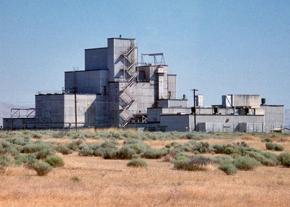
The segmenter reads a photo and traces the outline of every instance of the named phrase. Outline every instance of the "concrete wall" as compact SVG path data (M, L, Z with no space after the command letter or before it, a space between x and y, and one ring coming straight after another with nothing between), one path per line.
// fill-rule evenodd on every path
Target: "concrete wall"
M104 69L108 69L107 62L107 48L95 48L91 49L85 49L85 70L91 70Z
M109 82L109 100L108 98L109 104L109 111L108 109L110 123L112 127L119 127L120 120L119 119L120 108L119 105L119 92L120 94L119 83L117 82Z
M134 113L146 113L148 108L152 107L155 101L154 96L154 86L147 82L137 82L139 83L135 83L131 88L130 86L129 91L135 101L134 102L130 108L131 112Z
M107 94L108 86L108 70L93 70L91 71L71 71L65 72L65 90L68 92L73 92L74 85L76 84L77 88L77 93L84 94L100 94L104 95L105 91Z
M96 112L95 104L96 96L97 95L79 95L79 93L76 97L77 103L77 118L78 126L87 126L85 127L91 126L95 126ZM66 125L66 127L71 126L75 126L75 107L74 96L72 93L71 95L67 94L63 97L65 97L64 102L64 121Z
M189 119L189 115L161 115L160 118L160 127L164 129L166 130L164 131L190 131L191 121L191 119Z
M161 66L156 70L157 80L157 85L158 99L168 99L168 84L167 77L168 79L167 72L167 67L165 66Z
M201 123L205 123L207 133L208 132L231 132L242 131L242 126L245 122L246 124L246 131L249 132L263 132L264 130L264 116L245 116L225 115L197 115L197 124ZM192 120L190 128L192 131L194 128L194 116L190 114L190 119Z
M57 95L36 95L36 120L38 128L54 128L75 127L75 103L73 94L59 94ZM92 95L85 95L79 94L76 96L77 104L77 121L79 127L86 126L86 127L100 125L100 119L104 119L103 123L107 123L105 117L107 116L105 108L107 104L106 103L106 97L102 96Z
M168 84L168 91L170 95L169 99L176 99L176 75L174 74L168 74L168 80L167 78Z
M65 126L64 119L64 96L63 94L60 94L56 95L36 95L35 98L35 106L36 112L35 117L39 128L62 128Z
M258 95L237 95L229 94L231 95L226 95L222 96L222 105L225 107L232 107L230 106L239 107L246 107L244 106L255 108L259 108L261 103L261 97Z
M278 129L283 127L284 115L284 106L280 105L262 105L264 106L260 106L265 110L265 132L270 132L270 131L278 128Z
M158 107L167 108L173 107L175 108L179 107L180 108L187 108L187 99L165 99L161 100L158 100Z
M32 129L36 128L35 118L4 118L3 121L3 128L7 130L8 129Z
M189 108L148 108L147 110L147 114L148 122L160 122L160 115L163 114L189 114L191 113L191 109Z
M207 132L235 132L239 131L240 132L244 131L249 132L263 132L264 128L264 116L231 116L209 115L197 115L197 123L198 127L200 126L204 126L204 130ZM194 115L160 115L160 127L166 128L166 131L194 131Z
M129 63L122 58L120 58L121 55L125 53L132 47L136 45L135 40L136 39L116 38L109 38L108 41L107 61L107 65L109 69L109 81L111 81L118 80L122 74L124 73L120 70L124 68L124 64L129 67ZM130 54L129 58L131 62L137 62L137 50L136 50Z

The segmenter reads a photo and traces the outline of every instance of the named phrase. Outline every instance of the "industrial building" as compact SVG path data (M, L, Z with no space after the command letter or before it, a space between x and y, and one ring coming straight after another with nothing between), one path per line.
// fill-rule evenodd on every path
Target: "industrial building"
M208 107L203 106L203 96L194 94L194 107L189 107L185 96L180 99L176 98L176 74L169 74L169 69L165 62L163 53L146 53L140 55L142 61L138 61L138 50L135 39L118 37L120 38L107 38L107 47L85 49L85 70L65 71L65 83L64 90L59 93L38 93L35 97L35 110L25 116L19 116L21 109L14 111L10 118L3 118L3 129L45 128L100 127L132 127L143 128L148 130L177 131L231 132L267 132L281 129L283 125L283 115L284 109L283 105L267 105L259 95L224 95L220 105L215 105Z

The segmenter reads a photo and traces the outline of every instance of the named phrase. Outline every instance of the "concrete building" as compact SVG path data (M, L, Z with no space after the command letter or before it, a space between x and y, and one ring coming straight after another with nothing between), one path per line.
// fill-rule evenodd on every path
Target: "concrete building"
M205 107L197 105L195 107L186 107L186 100L182 100L173 104L171 100L166 100L168 104L164 104L165 100L157 101L163 103L157 107L148 109L147 116L148 114L147 123L149 127L153 130L178 131L188 131L217 132L263 132L278 131L283 128L283 117L284 105L267 105L263 99L258 95L235 95L231 94L222 96L222 105L213 105L210 107ZM135 127L139 126L135 123ZM263 100L263 105L260 101Z
M261 99L260 95L228 95L222 96L222 104L209 107L203 107L203 95L195 96L196 108L189 107L185 98L176 99L176 74L169 74L169 69L164 60L163 53L157 53L141 54L141 62L138 62L138 49L134 38L107 38L107 47L85 49L85 69L81 71L65 71L65 87L61 93L37 94L35 98L35 117L17 117L5 118L3 124L5 129L33 128L57 128L84 127L141 127L149 130L182 131L229 131L262 132L281 128L283 124L283 106L266 105Z

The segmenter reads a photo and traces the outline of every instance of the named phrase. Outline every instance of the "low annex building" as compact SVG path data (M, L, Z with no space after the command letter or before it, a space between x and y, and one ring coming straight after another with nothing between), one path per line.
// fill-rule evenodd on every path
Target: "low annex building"
M138 62L138 50L135 39L118 37L120 38L107 38L107 47L85 49L85 70L65 71L65 86L63 91L59 93L38 93L35 97L35 110L32 116L13 116L3 119L3 129L12 129L37 128L41 129L54 128L89 127L136 127L150 130L175 131L191 131L195 130L209 132L267 132L281 129L283 125L283 117L284 109L283 105L267 105L259 95L228 95L222 96L222 104L208 107L203 107L203 96L195 96L196 107L189 107L186 98L176 99L176 74L170 74L169 69L164 60L163 53L151 53L141 54L141 62Z

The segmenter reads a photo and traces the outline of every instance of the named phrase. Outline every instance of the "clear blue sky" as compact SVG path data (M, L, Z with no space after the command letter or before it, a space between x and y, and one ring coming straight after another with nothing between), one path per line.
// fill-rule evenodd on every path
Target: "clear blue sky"
M128 0L103 1L75 0L66 1L56 0L29 1L17 0L0 0L0 102L14 103L20 105L34 105L34 95L37 91L58 90L62 88L64 84L63 72L77 65L81 70L84 66L84 48L105 46L107 37L114 37L120 34L124 37L136 37L140 52L164 52L166 61L169 65L172 73L178 73L178 92L180 97L184 92L192 99L189 89L198 88L205 97L205 104L219 104L221 100L220 95L230 93L247 93L260 94L267 99L267 103L278 104L284 104L290 108L290 1L284 0L245 0L241 1L229 0L172 1L168 0L148 0L144 1Z

